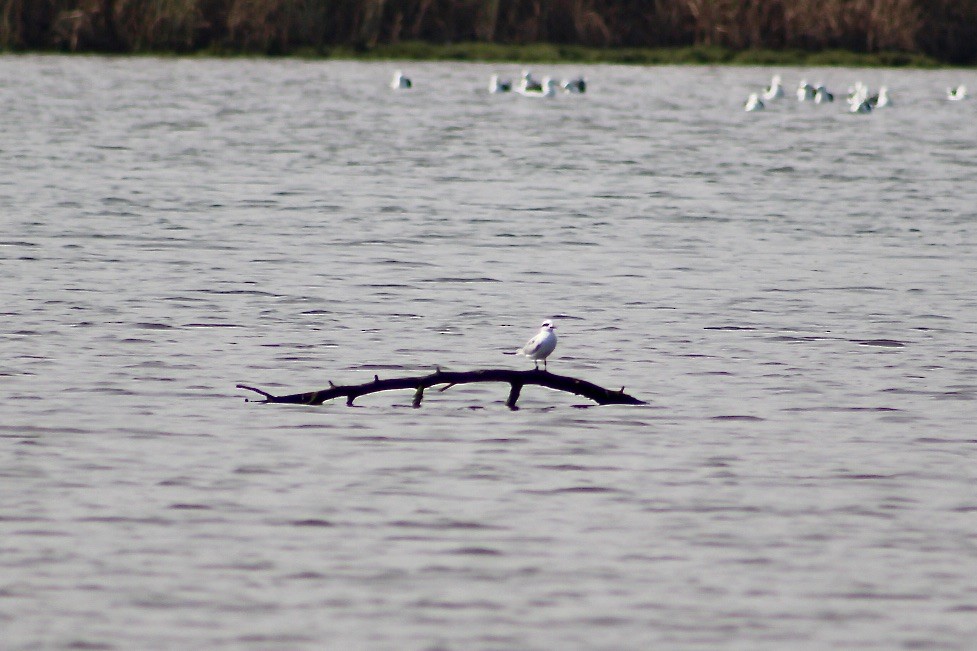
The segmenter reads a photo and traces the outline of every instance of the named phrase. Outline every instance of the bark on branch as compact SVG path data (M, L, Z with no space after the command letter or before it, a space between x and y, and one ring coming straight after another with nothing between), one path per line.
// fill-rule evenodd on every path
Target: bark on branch
M516 403L524 386L535 385L583 396L601 405L612 404L638 405L647 403L624 392L624 386L619 390L610 390L580 379L550 373L544 370L535 370L486 369L460 372L444 371L439 368L429 375L383 379L375 375L373 381L364 384L340 386L329 383L329 388L317 391L278 396L250 386L238 384L237 388L253 391L263 396L262 403L283 403L309 405L319 405L328 400L345 397L347 405L352 405L355 399L361 396L384 391L414 389L412 405L416 408L421 406L425 389L444 384L441 392L454 385L484 382L501 382L510 384L510 392L505 404L512 410L518 409Z

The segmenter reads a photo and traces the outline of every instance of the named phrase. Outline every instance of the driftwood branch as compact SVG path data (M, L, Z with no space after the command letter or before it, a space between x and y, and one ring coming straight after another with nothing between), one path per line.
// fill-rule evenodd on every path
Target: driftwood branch
M309 405L318 405L336 398L345 397L347 405L353 405L354 400L361 396L384 391L414 389L412 405L416 408L421 406L425 389L444 384L440 392L456 385L483 382L501 382L510 384L510 392L505 404L511 409L518 409L516 404L525 385L537 385L582 396L602 405L611 404L640 405L646 402L625 393L623 387L619 391L607 389L580 379L550 373L544 370L530 370L488 369L460 372L444 371L438 368L429 375L382 379L375 375L373 381L364 384L340 386L329 382L329 389L281 396L275 396L263 390L242 384L237 385L238 388L253 391L264 397L263 403L283 403Z

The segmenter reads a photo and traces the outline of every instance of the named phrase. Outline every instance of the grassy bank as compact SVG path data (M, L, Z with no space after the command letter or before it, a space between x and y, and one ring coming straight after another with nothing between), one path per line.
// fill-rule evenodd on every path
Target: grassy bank
M301 50L292 54L300 57L369 60L467 61L477 62L616 64L645 65L700 65L711 64L734 65L882 67L909 67L926 68L941 67L942 63L926 55L897 52L860 53L843 50L812 52L797 50L737 50L714 46L659 48L599 48L571 45L546 44L510 45L479 43L435 44L411 41L365 48L340 47ZM227 51L213 51L212 54L233 54Z

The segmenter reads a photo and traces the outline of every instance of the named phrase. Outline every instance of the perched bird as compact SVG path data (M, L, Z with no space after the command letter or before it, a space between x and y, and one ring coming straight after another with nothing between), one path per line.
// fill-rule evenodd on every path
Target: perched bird
M947 88L947 99L953 101L957 101L965 99L967 96L967 90L964 85L960 85L955 88Z
M490 93L504 93L512 90L512 82L507 79L500 79L497 74L493 74L490 79L488 89Z
M408 89L412 87L412 83L410 79L404 76L400 70L397 70L389 86L393 89Z
M762 96L762 100L776 100L784 97L784 91L782 86L781 77L779 74L774 74L771 80L770 86L764 89Z
M527 342L525 346L515 353L529 357L535 361L535 366L538 371L538 360L544 360L544 369L546 369L546 358L555 350L557 343L557 338L555 332L555 326L549 321L544 321L539 332Z
M745 111L752 112L762 110L766 107L763 101L762 101L757 93L751 93L748 98L745 104Z

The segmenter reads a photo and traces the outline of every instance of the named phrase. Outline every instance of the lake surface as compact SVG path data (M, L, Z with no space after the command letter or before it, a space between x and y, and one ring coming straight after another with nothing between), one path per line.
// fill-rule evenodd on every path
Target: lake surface
M947 102L946 86L975 83L973 71L536 66L536 76L585 74L589 93L546 100L485 92L493 71L517 78L519 67L491 65L0 56L0 314L0 627L4 649L822 649L972 649L977 626L977 100ZM517 412L504 408L508 386L485 383L429 392L421 409L411 409L409 390L311 407L249 403L238 382L283 394L443 369L531 368L531 360L502 355L522 345L545 319L554 319L561 340L548 368L643 397L648 406L580 408L587 400L537 387L524 389ZM821 107L788 99L748 115L741 102L781 72L790 95L800 78L824 81L840 100ZM852 116L840 97L857 80L889 87L894 107ZM386 85L399 66L415 84L397 93Z

